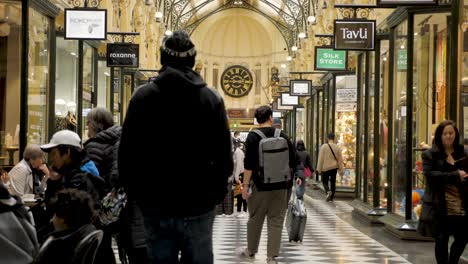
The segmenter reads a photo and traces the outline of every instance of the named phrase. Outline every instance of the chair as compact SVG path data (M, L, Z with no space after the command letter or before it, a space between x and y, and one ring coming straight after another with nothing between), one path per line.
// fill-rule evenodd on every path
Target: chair
M93 264L97 252L103 237L103 231L99 230L95 230L82 239L78 244L75 250L74 255L72 260L72 264Z

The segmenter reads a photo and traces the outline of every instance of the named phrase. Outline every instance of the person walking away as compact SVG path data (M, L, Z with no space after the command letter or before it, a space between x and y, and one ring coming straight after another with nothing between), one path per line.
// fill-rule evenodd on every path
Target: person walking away
M34 221L32 215L29 211L28 208L23 205L19 197L10 195L6 187L0 182L0 258L2 263L17 264L31 263L38 250L38 243L34 226Z
M310 155L306 150L305 145L303 140L298 140L296 143L296 154L298 161L303 167L304 175L304 180L300 185L296 185L296 188L298 188L297 195L298 193L298 199L302 199L303 196L305 191L305 180L311 177L314 170L311 161Z
M342 176L344 172L342 156L341 149L334 143L335 137L335 133L329 133L327 137L328 139L328 143L324 144L320 147L318 158L317 167L317 172L321 174L323 183L324 189L327 195L326 202L333 201L335 195L336 187L336 176L337 172Z
M234 174L233 172L235 186L234 195L236 199L237 217L242 217L246 215L247 209L247 202L242 196L242 183L244 168L244 161L245 155L241 147L241 143L240 139L234 140Z
M467 172L468 168L468 151L460 142L460 135L454 121L448 120L444 120L437 126L431 148L423 152L422 156L423 162L423 170L426 180L426 186L422 202L422 210L418 226L418 231L421 235L435 238L435 256L438 264L454 264L458 263L468 241L468 176ZM450 235L453 236L454 240L450 248L450 253L448 248Z
M294 147L286 135L278 129L272 127L272 109L268 106L260 106L255 113L255 117L259 125L259 129L249 132L246 141L246 151L244 165L243 198L248 200L249 219L247 225L247 248L238 248L238 254L243 257L253 258L258 251L261 233L265 217L267 217L268 228L267 263L271 264L276 263L276 259L279 255L279 251L281 242L281 237L285 214L287 207L287 190L289 187L293 171L298 165L296 160ZM268 152L276 154L270 156Z
M221 202L226 194L228 177L232 175L233 169L231 138L224 102L215 90L208 88L201 76L192 69L195 63L196 48L185 31L175 31L172 35L164 38L160 47L162 68L155 80L138 88L131 98L123 126L118 156L119 178L127 191L128 199L135 199L141 210L143 216L150 263L198 263L209 264L213 263L212 232L215 205ZM197 140L186 140L189 135ZM168 140L168 131L174 140Z

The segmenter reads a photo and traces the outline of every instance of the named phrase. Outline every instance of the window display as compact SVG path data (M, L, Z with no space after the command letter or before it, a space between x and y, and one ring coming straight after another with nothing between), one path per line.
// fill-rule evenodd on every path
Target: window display
M55 103L55 131L59 131L65 129L71 130L76 132L77 126L76 114L77 102L78 54L78 41L65 40L61 37L57 37L56 40L57 51L56 62L56 80Z
M366 188L365 183L365 178L367 178L367 174L365 170L366 157L365 152L366 147L365 136L365 128L368 127L367 118L365 111L366 107L365 101L366 101L367 90L366 79L366 53L361 53L358 58L359 67L358 72L359 84L360 86L358 87L359 91L358 93L360 97L358 101L359 105L359 116L360 124L358 128L358 132L359 138L358 142L359 146L359 153L356 154L359 155L359 163L357 168L360 179L358 182L359 184L358 190L360 199L363 201L366 201L365 197L365 193L364 189Z
M110 70L111 69L106 66L106 61L104 60L99 60L98 63L98 75L97 102L97 106L105 108L110 109L110 83L111 85L110 78Z
M407 50L407 30L408 24L406 20L398 26L395 31L395 43L394 52L395 56L394 73L393 98L394 111L393 115L393 133L394 137L393 160L394 164L393 168L392 187L393 189L392 194L393 208L392 206L393 213L403 216L405 216L405 203L406 199L405 184L407 175L406 170L406 134L407 128L406 124L407 108L406 98L407 80L407 62L406 58Z
M95 49L85 42L83 45L83 96L82 100L83 104L82 113L82 127L81 136L84 143L88 138L88 131L86 123L86 118L88 113L94 106L93 102L94 84L94 62L93 64L94 56L94 51Z
M388 110L389 86L389 77L388 79L389 71L388 61L389 51L389 41L388 40L384 41L381 41L380 57L380 78L380 88L379 99L380 105L375 107L379 107L379 151L379 165L380 173L379 171L380 181L380 197L379 201L380 207L387 207L387 198L388 179L387 174L388 152Z
M365 119L368 123L366 136L367 138L366 146L368 150L367 161L367 170L366 174L367 180L367 200L368 204L373 205L374 197L374 192L373 194L374 186L374 178L377 176L374 172L374 123L375 91L374 93L375 85L375 54L377 54L373 51L368 53L369 57L370 80L368 88L366 92L368 97L367 100L368 105L367 106L367 118Z
M22 15L21 2L0 1L0 9L4 12L0 12L0 18L3 22L0 27L0 31L1 35L0 40L0 95L0 165L14 163L9 161L7 148L18 148L19 136L20 112L21 72L21 54L22 48L21 44L22 28Z
M305 127L304 125L306 121L306 116L305 109L303 108L296 108L296 142L299 140L303 140L306 145L307 145L305 134Z
M48 113L47 105L49 92L49 58L50 54L49 50L50 38L49 40L50 19L32 8L29 8L29 41L28 64L28 82L27 131L27 143L42 144L47 142L47 135Z

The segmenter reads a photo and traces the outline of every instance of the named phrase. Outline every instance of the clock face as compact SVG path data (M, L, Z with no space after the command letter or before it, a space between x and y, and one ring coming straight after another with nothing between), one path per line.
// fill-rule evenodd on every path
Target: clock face
M226 69L221 76L221 86L224 92L228 95L232 97L241 97L247 95L250 91L253 85L253 78L251 74L248 69L242 66L232 66Z

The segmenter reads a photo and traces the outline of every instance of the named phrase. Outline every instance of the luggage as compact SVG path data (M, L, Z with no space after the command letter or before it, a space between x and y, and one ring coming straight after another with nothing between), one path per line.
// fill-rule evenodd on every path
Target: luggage
M304 202L302 199L295 198L290 201L288 205L288 209L286 221L286 227L288 234L289 238L289 242L293 241L298 242L302 242L304 234L307 217L307 214Z

